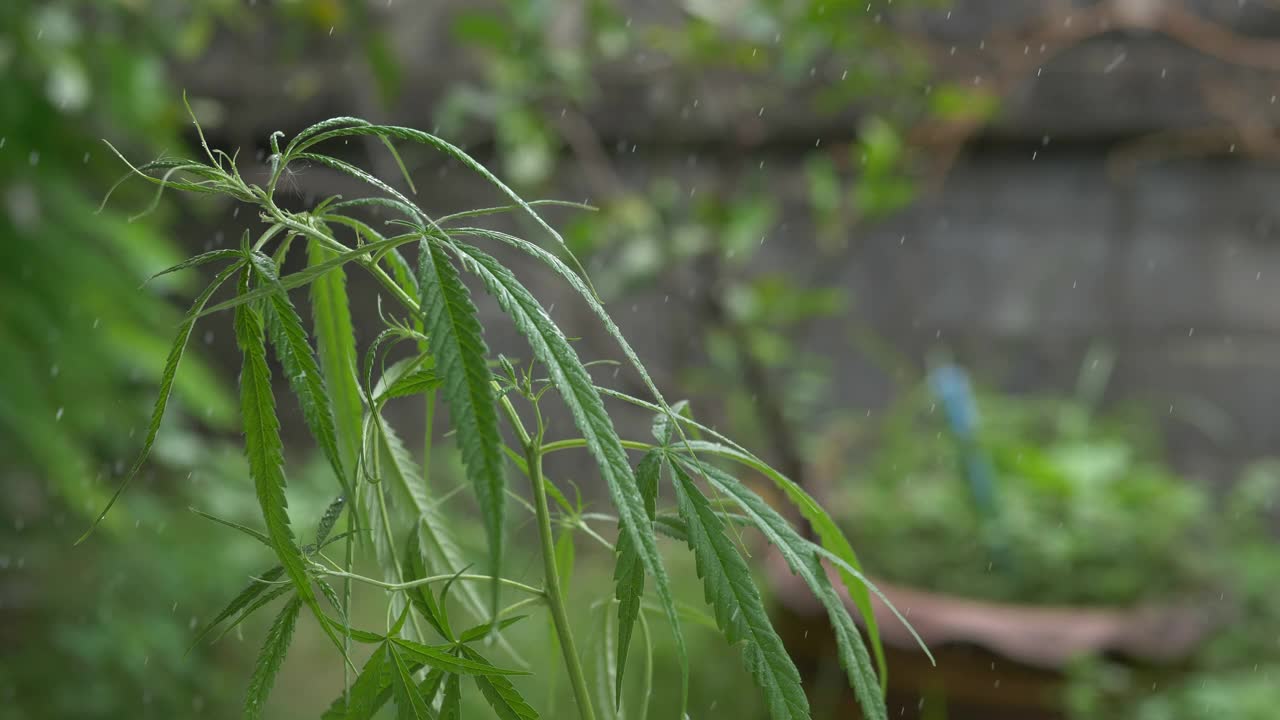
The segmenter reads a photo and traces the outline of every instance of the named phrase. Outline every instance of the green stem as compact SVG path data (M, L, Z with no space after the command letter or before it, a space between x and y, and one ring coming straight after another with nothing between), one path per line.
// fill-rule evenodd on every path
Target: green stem
M295 220L284 213L269 199L264 199L262 206L275 221L301 235L317 240L327 247L338 252L350 251L350 248L302 223ZM419 308L417 301L406 293L383 269L370 259L360 259L355 261L365 267L384 287L391 295L412 312L416 313Z
M381 515L383 528L386 535L387 545L395 576L398 580L403 581L400 561L397 554L395 540L391 527L391 521L385 500L383 486L380 482L376 487L376 493L379 511ZM410 612L410 621L418 639L424 639L427 635L424 635L416 614ZM354 575L344 580L357 579ZM388 609L392 608L394 603L389 603Z
M544 569L545 593L559 640L571 684L582 720L594 720L595 717L585 676L577 652L568 617L555 560L554 541L547 498L542 475L541 450L537 441L526 442L526 456L533 493Z
M518 601L502 609L498 613L498 617L505 617L525 607L545 601L545 596L534 596Z
M587 441L582 438L572 438L544 444L540 446L539 453L543 455L553 452L576 448L580 448L587 447ZM661 446L637 441L621 440L621 444L625 449L640 451L648 451Z
M531 437L509 397L503 394L498 401L525 449L524 469L531 482L545 577L545 596L552 614L553 622L582 720L595 720L590 694L569 623L555 559L554 540L541 461L545 446L541 442L543 429L540 422L536 437Z
M425 393L425 416L424 447L422 468L424 487L430 488L429 479L430 475L431 453L432 449L436 391L430 390ZM421 351L428 352L424 346Z
M326 575L347 578L391 591L399 591L447 581L454 579L466 581L478 581L491 582L495 579L490 575L471 574L451 574L437 575L406 582L390 583L352 573L325 568L317 567L316 570ZM544 594L543 590L520 582L501 577L497 579L499 583L539 596Z
M343 578L343 604L344 638L344 651L346 656L350 658L351 650L352 582L350 578ZM350 572L354 563L354 517L356 510L348 498L348 508L346 520L348 535L345 541L345 571ZM350 671L346 662L343 666L344 682L343 687L344 707L350 708Z
M652 640L648 623L644 613L639 613L638 616L644 644L646 649L641 700L641 708L638 717L643 719L648 717L650 699L652 695L654 668Z

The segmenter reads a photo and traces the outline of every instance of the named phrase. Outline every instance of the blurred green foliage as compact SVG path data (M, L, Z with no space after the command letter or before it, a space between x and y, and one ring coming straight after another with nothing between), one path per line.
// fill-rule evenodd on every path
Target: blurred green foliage
M1099 409L1110 364L1096 362L1109 356L1096 352L1087 357L1075 394L1010 395L988 390L978 392L979 446L995 469L999 513L994 520L977 507L964 476L965 449L955 438L936 395L924 386L911 390L868 432L863 424L833 430L823 451L831 455L833 511L841 513L846 530L871 574L887 581L968 598L1023 604L1130 607L1140 604L1192 604L1214 619L1208 637L1186 662L1174 667L1143 667L1111 658L1081 657L1069 672L1061 710L1080 720L1191 720L1272 718L1277 700L1275 673L1280 664L1280 607L1274 600L1275 577L1280 576L1280 550L1274 539L1275 508L1280 494L1280 463L1269 459L1248 465L1228 491L1217 494L1168 467L1160 441L1159 423L1137 405ZM850 445L874 447L867 468L841 473Z
M0 522L0 630L7 648L0 666L0 718L225 716L238 705L240 674L222 670L246 661L237 647L189 652L191 625L221 591L222 577L251 573L238 545L226 543L184 510L189 503L243 517L251 505L240 507L244 462L207 433L227 427L235 412L227 380L216 376L196 352L189 355L175 389L174 408L147 479L91 542L72 551L71 544L99 510L135 452L179 313L168 298L189 291L189 277L174 275L147 282L148 275L183 256L167 229L178 212L167 202L157 204L147 222L135 222L119 208L148 208L155 198L147 188L124 187L111 207L98 206L124 168L101 142L108 137L124 151L150 156L181 147L181 95L168 78L170 61L199 54L220 23L233 17L241 4L224 0L198 2L10 0L0 4L0 235L0 486L6 495ZM201 336L191 342L198 350L212 336Z
M1280 461L1266 460L1247 465L1230 494L1221 502L1216 531L1226 539L1214 557L1219 583L1218 607L1223 608L1222 624L1185 667L1152 678L1150 673L1098 659L1081 663L1073 672L1065 701L1072 717L1077 719L1198 720L1229 717L1244 720L1261 720L1275 716L1280 665L1280 606L1275 599L1275 583L1280 574L1280 552L1274 540L1275 511L1280 500Z
M0 566L5 620L0 629L8 649L0 666L0 718L112 718L231 717L241 703L244 666L251 662L256 645L233 636L214 646L192 648L195 629L216 610L229 578L241 580L261 571L244 542L228 542L224 530L186 511L185 503L250 522L255 508L243 485L245 463L235 450L210 448L204 437L168 427L156 450L166 468L197 467L186 476L169 470L157 474L166 485L132 493L121 516L122 531L96 536L90 544L69 550L73 538L84 530L85 518L63 513L55 502L33 503L25 488L16 488L22 512L0 527ZM309 510L314 502L305 488L296 495L297 505Z
M1137 408L1099 411L1095 392L1083 391L1074 396L979 393L979 445L994 465L999 514L993 521L976 506L962 473L965 452L953 436L932 393L921 387L904 395L872 435L875 450L866 472L843 474L833 491L837 508L843 508L847 531L873 573L887 580L967 597L1018 603L1123 606L1150 601L1201 597L1235 581L1223 560L1270 545L1269 536L1256 520L1270 504L1249 501L1256 489L1247 482L1222 502L1213 498L1206 488L1178 474L1163 460L1158 423ZM1002 552L994 554L990 541L995 536Z
M103 504L103 482L119 471L113 461L133 451L127 430L144 417L177 315L165 300L166 293L182 289L181 282L166 279L141 287L150 272L176 261L178 254L158 223L131 223L117 210L94 211L121 168L100 140L109 136L153 153L179 142L164 63L170 42L182 40L163 31L164 18L122 4L14 1L0 8L0 106L0 197L5 211L0 216L0 371L6 391L0 401L0 453L45 478L75 512L94 512ZM198 360L177 388L179 400L195 415L215 428L230 419L233 407ZM145 206L151 198L148 192L132 198L135 207Z

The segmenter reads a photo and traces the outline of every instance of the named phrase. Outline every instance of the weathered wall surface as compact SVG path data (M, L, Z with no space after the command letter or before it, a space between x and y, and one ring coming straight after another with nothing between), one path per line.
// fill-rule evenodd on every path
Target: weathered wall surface
M1114 394L1147 398L1153 407L1196 416L1227 435L1223 439L1173 422L1177 450L1190 467L1213 474L1231 459L1280 450L1280 184L1280 175L1268 160L1273 126L1280 115L1280 11L1261 2L1125 0L1103 3L960 0L947 12L893 16L892 22L929 40L951 75L1000 88L1003 111L963 153L942 184L898 217L859 229L838 262L808 255L810 233L799 216L768 240L763 262L846 286L855 298L855 317L914 358L941 339L988 375L1013 387L1068 386L1089 343L1102 339L1120 352ZM606 148L624 140L641 148L613 159L624 178L670 169L690 185L715 185L717 175L736 171L714 159L738 151L767 156L778 192L802 206L800 169L787 152L798 141L847 137L857 110L836 117L804 112L757 112L763 102L785 102L776 90L731 77L675 78L639 69L639 64L605 69L600 79L604 99L587 111ZM237 45L222 43L211 60L185 70L192 92L219 100L227 110L218 135L245 146L276 128L291 129L328 114L361 114L427 127L447 75L467 70L446 36L448 4L398 4L379 10L406 65L406 96L393 111L377 107L363 64L337 39L332 53L308 52L298 65L272 74L245 71L269 64L271 31ZM661 378L694 357L687 320L663 308L663 298L685 292L684 277L645 296L616 301L619 322L652 359ZM851 349L839 324L826 324L813 330L811 345L840 359L834 404L856 409L881 407L894 390L892 380ZM457 171L446 171L423 196L440 210L470 204L480 187ZM1149 161L1130 166L1121 161L1140 138L1164 132ZM316 193L341 191L341 181L315 170L300 182ZM589 186L568 160L561 175L568 198ZM588 336L586 355L614 355L603 338ZM586 321L567 296L555 312ZM304 92L321 77L337 82L322 91ZM696 171L685 160L698 155Z

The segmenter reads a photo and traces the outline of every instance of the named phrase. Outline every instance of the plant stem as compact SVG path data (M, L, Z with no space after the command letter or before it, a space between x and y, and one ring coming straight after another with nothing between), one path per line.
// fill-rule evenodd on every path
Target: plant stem
M466 581L480 581L491 582L495 579L491 575L469 574L442 574L405 582L391 583L352 573L324 568L320 572L326 575L347 578L392 591L398 591L448 581L454 579ZM522 590L533 595L543 596L544 590L506 578L498 577L498 583Z
M513 613L530 605L536 604L545 601L545 596L534 596L518 601L498 611L498 617L504 617Z
M402 566L397 554L395 539L392 530L390 515L385 501L384 486L380 483L375 486L379 512L382 519L382 524L387 540L387 545L396 580L403 581ZM418 639L422 639L426 637L423 633L416 614L410 612L410 621ZM346 580L355 579L354 575ZM389 604L388 609L394 606Z
M338 252L346 252L352 249L304 224L292 218L279 209L268 197L261 204L274 221L299 234L317 240L327 247ZM419 309L417 301L406 293L381 267L368 258L355 261L365 267L384 287L387 291L409 310L416 313Z
M425 393L425 414L424 447L422 468L424 488L430 489L430 474L431 454L433 440L436 390L430 390ZM422 352L428 352L427 347L422 347Z
M552 442L541 445L539 453L543 455L553 452L576 448L582 448L587 447L587 441L583 438L572 438ZM621 445L626 449L640 451L646 451L654 449L660 446L649 443L637 441L621 440Z
M539 440L526 441L526 456L532 488L544 569L545 592L561 647L569 677L582 720L596 720L585 676L578 656L565 605L555 559L554 541L546 492L542 475L542 456Z
M351 578L343 578L343 606L344 638L344 654L350 658L351 650L352 582ZM348 535L345 541L344 571L350 573L354 564L354 550L355 506L350 506L347 512L346 522ZM346 662L343 663L343 686L344 708L350 708L350 692L351 686L350 671Z

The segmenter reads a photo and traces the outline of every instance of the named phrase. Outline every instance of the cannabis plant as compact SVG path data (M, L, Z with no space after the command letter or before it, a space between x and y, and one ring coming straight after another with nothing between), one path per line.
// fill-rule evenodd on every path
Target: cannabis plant
M245 698L245 717L259 718L300 616L310 614L352 672L354 643L372 645L370 659L336 693L326 718L367 718L392 701L403 718L458 718L464 683L473 685L499 718L538 718L511 678L525 672L490 659L489 653L506 650L503 632L523 608L546 606L581 719L596 717L558 571L554 527L612 520L619 529L614 544L593 532L613 552L616 656L611 704L619 703L634 629L646 612L666 618L681 665L681 707L687 699L690 669L682 633L683 606L674 599L659 549L658 534L677 539L691 550L715 624L739 648L773 718L808 718L809 707L799 673L771 624L736 537L739 527L753 528L784 557L827 609L846 675L868 718L886 717L880 684L885 672L866 584L852 549L828 514L799 487L752 454L665 400L552 227L495 176L455 146L424 132L341 116L304 129L281 147L282 132L270 136L270 177L263 186L244 181L232 156L202 143L207 161L165 158L136 167L131 172L167 189L228 196L257 209L265 226L255 238L246 233L238 248L207 251L162 272L216 265L215 279L195 299L173 343L142 450L128 477L137 473L156 437L187 341L201 318L231 312L243 363L239 384L245 449L265 529L222 522L265 545L276 562L253 579L199 635L231 628L276 598L284 601L267 633ZM479 174L507 198L508 205L433 218L387 182L320 150L327 142L354 137L379 138L403 168L394 141L425 144ZM425 395L429 418L437 394L446 404L464 470L481 515L489 552L477 561L462 557L449 534L423 468L418 468L382 412L388 400ZM564 332L511 270L480 247L485 244L512 247L554 270L594 312L652 396L647 401L596 385ZM281 366L308 430L332 471L336 498L308 537L299 537L288 512L284 455L271 382L270 351ZM373 197L326 199L304 212L283 209L276 188L295 163L325 166L363 181L377 192ZM542 470L545 455L584 450L611 498L616 516L582 512ZM543 568L542 584L534 586L506 577L509 497L518 497L535 517ZM463 275L469 276L492 297L522 335L534 362L518 368L510 359L491 357ZM382 312L384 327L364 349L357 346L345 281L348 270L371 274L396 310ZM352 583L364 583L386 590L386 626L376 629L352 627ZM772 480L812 528L799 530L728 470L729 465ZM605 397L654 412L652 439L622 440L605 408ZM466 221L502 212L524 213L546 233L551 248ZM548 439L541 405L553 394L568 409L579 436ZM874 649L869 651L827 572L829 565L856 605ZM369 547L383 576L357 575L353 560ZM376 228L356 215L369 207L392 211L396 219ZM289 293L308 288L312 315L309 330ZM529 479L531 503L508 489L512 469ZM307 255L307 268L287 274L281 271L290 253ZM234 296L216 303L213 295L227 285ZM401 253L416 247L416 262Z

